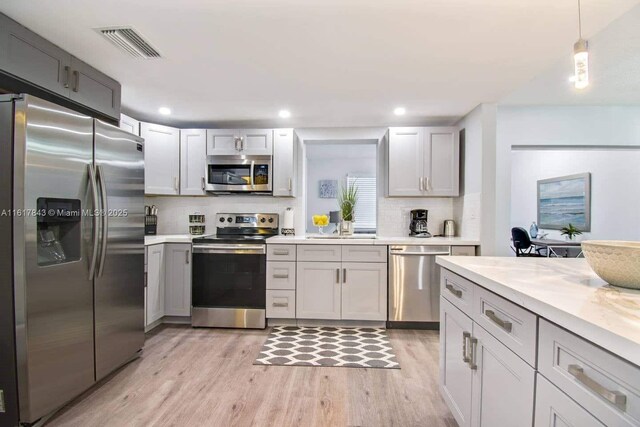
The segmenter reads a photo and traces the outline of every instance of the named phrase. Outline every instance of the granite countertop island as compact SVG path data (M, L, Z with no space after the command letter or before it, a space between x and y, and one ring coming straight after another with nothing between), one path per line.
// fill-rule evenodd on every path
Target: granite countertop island
M522 258L508 257L437 257L437 264L507 299L633 363L640 367L640 291L614 287L601 280L591 269L585 259Z

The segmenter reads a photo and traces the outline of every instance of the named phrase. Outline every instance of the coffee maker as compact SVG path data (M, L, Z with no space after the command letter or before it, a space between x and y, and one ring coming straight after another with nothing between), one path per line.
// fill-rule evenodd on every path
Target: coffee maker
M433 236L428 232L427 222L428 216L428 210L422 209L415 209L410 211L410 223L409 227L410 231L410 236L415 237L422 237L424 238Z

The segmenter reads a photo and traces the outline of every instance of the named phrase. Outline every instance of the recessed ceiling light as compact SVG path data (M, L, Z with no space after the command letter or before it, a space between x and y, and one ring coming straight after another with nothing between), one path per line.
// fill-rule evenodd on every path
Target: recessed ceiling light
M280 110L278 114L280 118L289 118L291 115L290 111L286 110Z
M163 115L170 115L171 113L171 109L167 107L160 107L158 110L159 113Z
M394 109L394 114L398 116L401 116L405 114L406 113L406 109L403 107L398 107Z

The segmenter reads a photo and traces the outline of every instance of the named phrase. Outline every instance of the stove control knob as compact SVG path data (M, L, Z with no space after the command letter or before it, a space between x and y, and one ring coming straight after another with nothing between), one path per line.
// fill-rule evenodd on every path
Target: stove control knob
M273 218L269 218L268 222L271 223L275 222L274 221L274 219Z
M263 216L260 220L261 223L265 223L266 220Z
M223 223L224 221L225 223L225 219L222 217L218 220Z
M228 217L227 220L227 222L231 223L233 221L232 217Z

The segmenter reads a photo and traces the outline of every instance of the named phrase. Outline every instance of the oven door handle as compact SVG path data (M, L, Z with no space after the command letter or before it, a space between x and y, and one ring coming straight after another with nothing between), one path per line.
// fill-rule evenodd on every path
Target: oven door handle
M248 254L266 254L266 246L262 245L193 245L193 254L242 254L240 255Z

